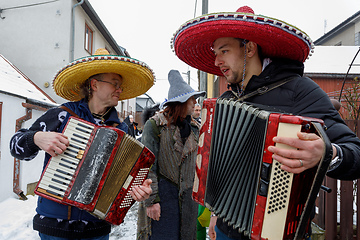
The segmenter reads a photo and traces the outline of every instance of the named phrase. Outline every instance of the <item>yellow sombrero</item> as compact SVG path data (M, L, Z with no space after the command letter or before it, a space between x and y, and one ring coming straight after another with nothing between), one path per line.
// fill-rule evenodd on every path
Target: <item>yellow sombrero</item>
M80 86L91 76L102 73L116 73L122 76L123 82L121 86L123 90L119 97L119 101L136 97L145 93L152 87L155 81L155 77L153 71L144 63L138 60L131 58L122 56L110 55L106 49L98 49L93 56L91 56L80 58L70 63L59 71L56 75L53 81L53 88L56 94L70 101L80 101L83 97L80 93Z

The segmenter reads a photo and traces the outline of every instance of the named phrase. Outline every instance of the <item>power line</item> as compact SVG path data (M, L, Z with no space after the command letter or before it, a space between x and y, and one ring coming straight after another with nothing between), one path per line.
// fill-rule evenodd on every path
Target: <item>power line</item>
M353 64L353 63L355 60L360 51L360 46L354 57L351 63L350 64L346 74L343 81L342 87L340 92L339 101L340 102L341 102L341 98L344 86L349 72Z
M27 5L17 6L5 8L0 8L0 17L1 19L5 19L5 17L2 17L1 14L3 11L4 10L8 10L20 8L35 6L49 3L58 1L60 0L52 0L50 1L38 3L29 4Z
M52 0L50 1L38 3L29 4L27 5L17 6L5 8L0 9L2 10L6 10L19 8L28 7L39 5L45 4L58 1L60 0Z

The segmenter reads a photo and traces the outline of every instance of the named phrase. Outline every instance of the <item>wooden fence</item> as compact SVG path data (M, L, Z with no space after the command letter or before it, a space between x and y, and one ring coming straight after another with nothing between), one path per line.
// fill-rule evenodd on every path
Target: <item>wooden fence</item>
M332 191L329 193L322 191L320 191L317 201L317 213L313 221L321 228L325 230L325 240L360 240L360 228L358 224L360 221L359 205L360 195L358 191L360 183L358 180L350 181L342 181L326 177L323 185L329 187ZM348 126L353 130L357 130L356 132L357 136L360 136L360 120L345 120ZM359 126L358 129L354 126Z

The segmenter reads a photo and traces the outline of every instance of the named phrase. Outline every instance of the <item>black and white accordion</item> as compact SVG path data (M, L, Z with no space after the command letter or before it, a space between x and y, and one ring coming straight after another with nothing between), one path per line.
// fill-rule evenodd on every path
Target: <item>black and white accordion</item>
M134 187L142 184L145 180L151 166L155 160L154 154L141 143L134 138L122 131L114 127L104 126L98 126L89 122L71 116L64 129L63 134L68 137L70 144L63 153L50 159L44 170L35 190L36 194L48 199L64 204L74 206L87 211L100 219L103 219L113 224L117 225L122 222L126 214L135 201L130 194L130 190Z
M286 114L275 111L269 107L252 105L248 103L226 99L204 99L202 113L202 125L200 129L199 144L193 193L193 199L200 204L206 206L229 225L250 239L266 239L270 240L291 239L301 239L309 225L310 214L314 206L317 195L323 181L331 159L332 151L331 144L325 133L322 120ZM293 174L280 169L280 163L272 158L272 153L267 150L268 146L273 145L284 148L290 148L286 145L275 144L272 140L275 136L297 137L299 131L316 133L325 141L325 152L319 166L299 174Z

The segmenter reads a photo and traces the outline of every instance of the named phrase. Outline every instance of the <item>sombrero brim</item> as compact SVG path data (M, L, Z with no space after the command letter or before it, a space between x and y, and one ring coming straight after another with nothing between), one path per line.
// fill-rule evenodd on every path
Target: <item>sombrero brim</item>
M257 43L261 48L264 57L272 57L287 58L304 62L309 55L313 47L311 39L303 32L297 28L279 20L259 15L255 15L250 13L233 13L217 13L204 15L189 21L182 25L174 35L172 42L172 47L175 53L182 61L195 68L205 72L221 76L223 75L217 66L215 66L215 56L212 50L213 43L216 39L224 37L232 37L244 39Z
M53 88L56 94L67 100L74 101L81 100L80 87L88 78L94 75L102 73L116 73L122 76L123 82L121 86L123 90L119 97L119 101L136 97L145 93L153 86L155 79L153 72L145 63L131 58L119 56L107 55L99 55L95 56L81 58L72 62L58 72L53 81Z

